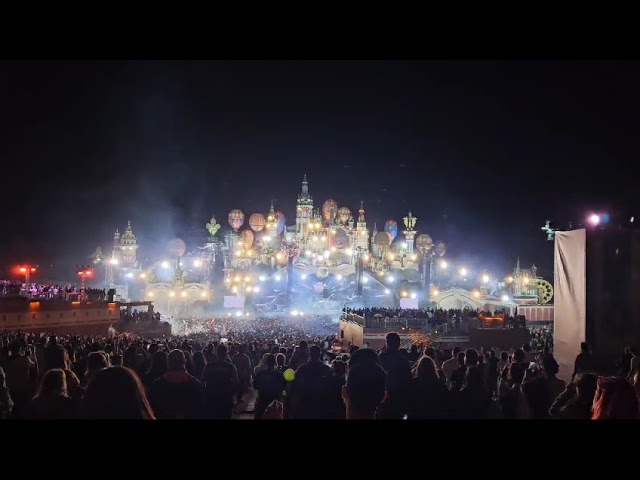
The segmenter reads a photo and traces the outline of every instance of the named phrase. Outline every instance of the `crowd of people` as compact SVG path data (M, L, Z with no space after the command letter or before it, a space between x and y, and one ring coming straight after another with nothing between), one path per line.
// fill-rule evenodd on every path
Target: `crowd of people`
M436 327L440 327L444 325L449 325L453 330L460 326L460 323L470 317L476 317L479 312L478 310L462 309L430 309L424 308L412 309L373 307L369 308L343 308L344 313L357 315L363 318L368 325L379 319L389 319L397 321L401 323L407 320L414 321L418 320L424 322L425 326Z
M126 310L122 310L120 316L122 321L127 325L132 324L142 324L157 323L161 321L161 314L157 312L134 310L130 312Z
M281 323L258 323L256 319L218 319L220 330L181 337L146 339L128 335L110 337L48 336L15 332L0 335L0 410L4 418L130 418L134 419L233 418L235 408L245 404L253 389L257 394L253 413L256 419L460 419L482 418L535 419L554 418L589 419L640 418L640 405L638 401L640 359L630 347L621 358L621 366L628 365L619 377L602 377L595 373L587 345L576 359L573 380L567 384L557 377L559 366L548 348L536 353L529 344L509 352L473 349L445 351L414 346L407 350L400 348L400 336L388 332L385 347L380 351L352 346L348 352L329 357L326 349L331 335L316 344L318 332L283 331Z
M70 294L78 294L83 292L80 286L69 284L37 283L26 283L9 280L4 280L0 282L0 297L16 297L20 296L28 298L37 299L68 300ZM105 291L100 289L86 289L87 294L98 296L103 301L106 297Z

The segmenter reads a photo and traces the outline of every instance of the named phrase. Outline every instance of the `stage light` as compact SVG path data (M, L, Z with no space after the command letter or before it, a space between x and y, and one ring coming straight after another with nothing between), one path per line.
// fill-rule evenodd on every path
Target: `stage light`
M417 297L416 293L412 293L411 296L412 299L416 299Z
M239 292L238 291L238 290L237 286L233 286L232 288L232 292L235 293Z
M301 311L297 314L302 317L303 315L304 317L304 312Z
M387 277L387 281L391 283L395 282L394 281L394 277L390 275Z
M301 277L302 280L306 280L307 276L306 274L302 274Z
M187 292L183 292L185 291L181 292L181 296L184 297L188 296L187 295Z
M280 281L281 280L281 276L279 275L277 275L273 278L277 281Z
M369 281L367 277L363 277L362 279L362 283L366 283L365 284L369 282L367 281Z
M363 258L364 258L365 261L368 261L369 259L369 255L367 254L365 254Z
M248 312L246 312L245 315L245 316L249 317L247 316L250 316L250 313Z
M201 294L202 297L205 298L207 297L207 292L203 291Z
M336 274L336 278L339 282L340 281L343 279L343 276L339 274L337 276Z
M306 250L305 253L306 256L309 257L313 254L312 253L310 250Z
M116 265L118 264L118 260L114 258L110 259L110 264L112 265Z
M249 276L245 276L245 282L249 282L251 279L251 277Z
M227 316L229 316L229 317L233 315L230 313L228 313Z
M529 279L526 277L524 277L523 282L526 285L530 284L529 283Z
M297 316L298 314L299 313L295 310L293 310L289 313L293 316Z
M507 284L508 283L512 283L514 279L513 278L512 276L509 276L505 278Z
M239 276L235 276L234 280L235 282L239 282L240 281L240 277Z
M324 256L325 258L329 258L331 253L328 249L327 251L324 252Z
M411 258L414 262L417 258L417 255L416 254L412 254L411 257Z
M403 296L401 297L407 297L407 295L408 295L406 291L402 291L401 295Z
M150 297L154 297L154 292L149 292L148 295Z
M350 256L354 253L353 252L351 248L348 248L345 250L345 254L349 256Z
M600 216L596 214L593 214L589 216L589 224L590 222L593 226L597 226L599 225L601 220Z
M408 245L407 246L407 242L403 242L402 244L402 248L406 249Z
M446 261L442 260L440 263L440 268L442 269L446 269L447 267L448 266Z
M434 289L433 292L433 296L437 296L439 293L437 289Z
M161 264L162 267L165 268L169 268L169 262L167 261L163 261Z
M477 298L480 296L480 292L476 290L474 292L473 290L473 295L476 299Z
M18 270L22 273L26 273L27 271L28 270L24 267L22 267Z
M145 273L141 273L140 276L141 279L145 279L146 278L146 274Z
M388 259L391 261L393 261L395 257L396 256L392 253L389 253L388 255Z
M467 269L463 267L464 268L460 268L459 272L461 276L466 277L467 273L468 273Z
M486 284L487 283L488 283L490 279L488 275L484 274L482 277L482 282Z
M175 292L171 291L169 294L170 297L174 297L175 296Z
M193 263L194 267L200 267L202 263L201 262L200 260L195 260Z
M389 289L385 289L385 294L388 295L390 294L390 290Z
M235 315L237 316L235 317L240 317L242 316L242 312L238 311L237 311Z
M258 293L260 290L260 288L256 286L256 287L253 288L254 293Z
M501 300L504 302L508 302L509 300L509 296L505 294L506 295L502 295Z
M129 272L126 274L127 279L128 278L133 278L133 273Z
M260 275L259 277L259 281L264 282L266 279L267 278L263 275Z
M251 292L252 291L252 287L250 286L249 285L246 289L247 292Z
M337 250L335 246L331 247L331 252L336 252L336 250Z
M264 242L269 242L271 241L271 237L269 236L264 236L263 239Z
M225 283L230 283L231 281L232 280L228 277L224 279Z

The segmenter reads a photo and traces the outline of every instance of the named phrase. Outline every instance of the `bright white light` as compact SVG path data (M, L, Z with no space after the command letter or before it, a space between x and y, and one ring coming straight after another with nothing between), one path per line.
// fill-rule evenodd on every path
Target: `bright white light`
M484 274L482 277L482 282L486 284L487 283L488 283L490 279L488 275Z
M155 296L154 295L154 292L149 292L148 296L151 297Z
M249 276L245 276L245 282L249 282L251 279L251 277Z
M169 294L170 297L174 297L175 296L175 292L171 291Z
M264 242L269 242L271 241L271 237L269 236L264 236L263 239Z
M345 253L346 255L351 256L353 253L352 249L348 248L345 251Z
M264 280L265 282L266 278L264 275L260 275L259 277L259 281L263 282Z
M245 315L245 316L249 317L247 316L250 316L250 313L248 312L246 312Z
M460 269L459 272L461 276L466 277L468 272L466 268L465 269L464 267Z
M114 258L113 257L110 261L110 262L112 265L116 265L118 264L118 260Z
M144 279L146 278L146 274L145 273L141 273L140 276L140 278Z
M181 294L182 297L186 297L187 295L187 293L183 291Z
M224 279L225 283L227 283L231 282L231 279L228 277Z
M437 296L439 292L437 291L439 290L435 289L433 291L433 295L436 296Z
M501 300L504 302L508 302L509 300L509 296L505 294L506 295L502 295Z
M232 288L232 292L235 293L239 292L238 291L238 290L237 286L233 286Z
M343 276L339 274L337 276L336 274L336 278L339 282L340 281L343 279Z
M239 311L235 313L236 317L238 317L242 316L242 312Z
M412 293L411 296L412 299L416 299L417 298L417 294L416 293Z
M331 252L335 252L337 250L335 246L331 247Z
M275 275L274 279L277 281L280 281L281 280L281 276L279 275Z
M367 261L369 260L369 255L367 254L366 253L363 257L364 260Z
M306 274L302 274L301 277L302 280L306 280L307 276Z
M387 277L387 281L391 283L395 282L394 281L394 277L390 275Z
M203 263L199 260L195 260L193 263L194 267L200 267L202 264Z
M385 289L385 294L389 295L390 294L390 290L389 289Z
M476 299L477 298L480 296L480 292L476 290L477 291L473 291L473 295Z
M304 316L304 312L301 311L297 314L300 316Z
M311 250L306 250L305 253L306 256L309 257L313 254L312 253Z
M408 245L407 246L407 242L403 242L402 247L402 248L406 249Z
M589 218L589 221L592 225L597 226L600 222L600 216L596 214L592 214Z
M130 272L126 274L127 278L133 278L133 273Z
M324 252L324 256L325 258L329 258L331 253L328 249L327 251Z
M246 289L247 292L251 292L253 290L251 286L248 286Z
M202 297L205 298L207 297L207 292L203 291L201 294Z
M256 287L253 288L253 292L256 293L258 293L260 290L260 288L256 286Z
M362 282L363 283L368 283L368 281L369 281L367 277L363 277Z
M446 261L442 260L440 263L440 268L442 269L446 269L447 267L448 266Z
M162 268L169 268L169 262L167 261L163 261L161 264Z
M233 315L230 313L228 313L227 316L229 316L229 317Z
M293 310L289 313L293 316L297 316L298 314L299 313L295 310Z

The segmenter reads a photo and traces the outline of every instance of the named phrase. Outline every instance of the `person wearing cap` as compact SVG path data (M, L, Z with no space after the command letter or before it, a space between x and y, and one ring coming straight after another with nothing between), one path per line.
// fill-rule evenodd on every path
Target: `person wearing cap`
M186 356L181 350L173 349L168 356L168 369L166 373L152 383L149 391L150 403L158 419L190 419L201 418L203 409L204 394L201 382L186 371Z

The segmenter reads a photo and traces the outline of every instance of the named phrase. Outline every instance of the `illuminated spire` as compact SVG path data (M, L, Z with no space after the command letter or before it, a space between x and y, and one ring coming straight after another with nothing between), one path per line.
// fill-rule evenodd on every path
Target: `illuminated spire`
M305 173L303 178L302 185L302 189L301 196L304 197L308 197L309 195L307 178Z

